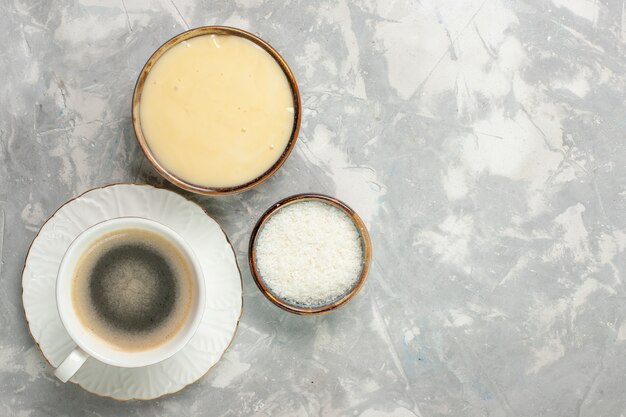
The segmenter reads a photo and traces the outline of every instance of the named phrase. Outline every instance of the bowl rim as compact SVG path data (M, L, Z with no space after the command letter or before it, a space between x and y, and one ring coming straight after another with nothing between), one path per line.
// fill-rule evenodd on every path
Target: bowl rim
M195 193L205 195L223 195L242 192L260 184L269 178L283 165L295 146L301 123L301 98L297 82L289 66L279 53L268 43L256 35L241 29L225 26L202 26L185 31L171 38L161 45L148 59L140 72L135 85L132 98L132 124L135 136L144 155L151 164L164 178L182 189ZM294 107L294 115L292 131L288 142L283 152L275 163L259 176L245 183L229 187L209 187L196 185L186 181L170 172L159 163L150 150L142 130L140 115L140 106L141 96L146 79L157 60L172 47L191 38L210 34L239 36L252 42L263 49L278 63L286 77L291 88Z
M330 312L347 303L362 287L369 272L372 255L372 246L369 234L363 221L355 211L343 202L327 195L314 193L304 193L290 196L275 203L263 213L253 228L249 242L248 259L251 274L258 288L265 297L275 305L288 312L300 315L316 315ZM340 298L331 303L322 306L308 307L298 306L287 302L276 296L265 283L258 270L255 253L256 247L256 240L260 231L265 224L277 211L286 206L305 201L316 201L328 204L340 209L349 216L357 229L361 239L363 251L363 264L360 275L351 289Z

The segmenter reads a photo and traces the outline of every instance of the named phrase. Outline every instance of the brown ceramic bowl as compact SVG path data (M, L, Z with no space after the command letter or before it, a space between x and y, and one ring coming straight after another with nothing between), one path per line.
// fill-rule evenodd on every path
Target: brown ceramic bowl
M359 216L348 206L335 198L319 194L299 194L284 199L271 206L259 219L252 232L249 244L249 266L254 280L259 289L267 299L280 308L289 312L301 315L311 315L327 313L345 304L358 292L365 282L369 270L372 254L372 248L370 238L365 225ZM299 203L304 201L317 201L335 206L347 214L353 221L360 235L363 252L363 263L360 275L354 285L342 296L328 304L317 306L307 306L292 303L277 296L265 282L257 267L255 253L256 239L264 224L279 210L287 205Z
M132 100L132 122L136 137L141 149L148 160L163 177L177 186L191 192L207 195L220 195L241 192L262 183L281 167L293 149L298 135L301 119L301 101L298 86L294 76L286 62L275 49L258 37L246 31L237 28L218 26L207 26L189 30L172 38L159 47L148 60L141 71L137 80ZM291 87L294 106L294 115L292 132L286 147L277 161L266 171L256 178L246 183L231 187L208 187L192 184L176 176L164 168L153 155L148 146L142 130L140 115L140 106L141 96L145 81L151 69L160 57L176 44L194 37L209 34L239 36L256 44L272 56L281 67Z

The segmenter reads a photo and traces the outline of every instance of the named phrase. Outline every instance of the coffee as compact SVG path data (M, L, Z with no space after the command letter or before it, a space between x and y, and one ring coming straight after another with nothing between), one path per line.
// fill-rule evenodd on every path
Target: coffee
M85 250L77 262L72 279L72 305L82 325L105 342L121 350L128 351L146 350L159 346L171 338L183 327L190 314L194 289L192 270L186 258L174 244L157 233L137 228L129 228L111 232L100 237Z

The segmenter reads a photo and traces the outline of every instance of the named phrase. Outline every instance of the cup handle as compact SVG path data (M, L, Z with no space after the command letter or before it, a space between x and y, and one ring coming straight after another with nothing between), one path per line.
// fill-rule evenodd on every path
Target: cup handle
M67 382L80 368L85 362L89 356L86 352L83 351L80 347L76 347L63 361L57 368L55 372L55 376L63 382Z

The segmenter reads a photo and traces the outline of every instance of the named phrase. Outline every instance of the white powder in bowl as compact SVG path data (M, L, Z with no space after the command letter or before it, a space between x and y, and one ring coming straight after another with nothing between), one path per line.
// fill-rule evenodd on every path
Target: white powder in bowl
M281 208L273 214L261 229L256 240L256 263L260 276L276 295L282 299L304 305L322 305L333 301L350 289L358 279L363 266L363 250L360 236L354 223L346 213L331 204L314 201L304 201L291 204Z

